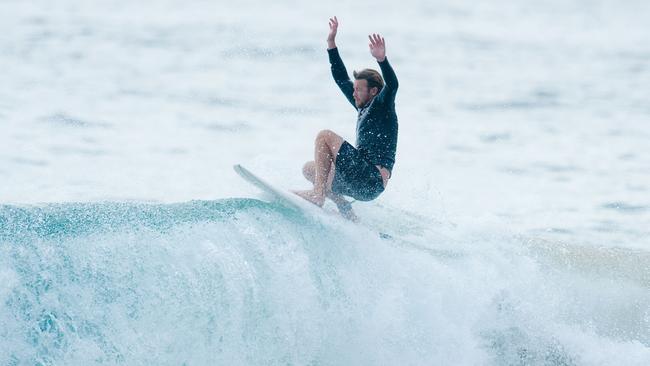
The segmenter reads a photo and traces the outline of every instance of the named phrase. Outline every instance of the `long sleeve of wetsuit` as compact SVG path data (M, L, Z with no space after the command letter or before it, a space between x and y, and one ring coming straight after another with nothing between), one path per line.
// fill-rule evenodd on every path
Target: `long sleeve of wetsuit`
M336 83L339 87L345 96L355 109L357 109L356 104L353 97L354 87L353 83L350 79L344 64L340 56L337 47L332 49L328 49L329 60L331 65L331 69L332 75Z
M392 67L389 63L386 57L383 62L378 62L385 82L385 85L377 96L382 102L387 103L394 103L394 101L399 84L395 73Z

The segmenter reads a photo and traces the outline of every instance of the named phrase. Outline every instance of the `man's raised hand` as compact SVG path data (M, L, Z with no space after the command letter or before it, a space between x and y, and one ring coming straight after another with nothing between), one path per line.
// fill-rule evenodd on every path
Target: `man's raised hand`
M370 40L369 46L371 54L378 62L383 62L385 59L385 43L384 38L377 34L373 34L368 36Z
M329 24L330 30L327 40L329 49L336 48L335 39L337 33L338 25L338 20L336 16L334 18L330 18L329 20Z

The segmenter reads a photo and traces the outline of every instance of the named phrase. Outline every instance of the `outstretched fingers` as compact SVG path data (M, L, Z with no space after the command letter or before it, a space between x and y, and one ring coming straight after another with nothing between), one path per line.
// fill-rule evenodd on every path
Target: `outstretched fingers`
M375 44L379 46L384 44L384 39L378 34L373 34L373 37Z
M338 26L338 21L336 15L334 18L330 18L329 21L330 30L331 29L336 29Z
M373 34L368 36L370 43L371 48L375 47L384 46L385 42L383 37L382 37L378 34Z
M369 48L372 56L376 58L381 63L385 58L385 42L383 38L378 34L374 34L369 35Z

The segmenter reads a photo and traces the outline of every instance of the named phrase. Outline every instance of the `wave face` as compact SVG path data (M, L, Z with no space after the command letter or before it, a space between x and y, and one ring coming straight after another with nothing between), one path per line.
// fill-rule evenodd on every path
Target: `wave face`
M170 204L121 203L67 203L38 206L0 205L0 365L170 364L175 365L226 364L230 365L461 364L527 365L642 364L650 358L650 279L647 253L597 251L515 238L459 233L446 225L396 213L390 221L378 222L381 212L360 226L332 220L316 220L259 199L231 199Z

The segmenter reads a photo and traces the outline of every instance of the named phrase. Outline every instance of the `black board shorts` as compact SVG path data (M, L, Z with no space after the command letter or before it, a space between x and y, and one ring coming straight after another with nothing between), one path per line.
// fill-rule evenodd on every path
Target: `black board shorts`
M352 197L357 200L362 201L369 201L378 197L384 190L383 182L381 174L378 168L368 160L362 150L356 149L345 140L339 150L336 158L334 176L332 183L332 192L343 195Z

